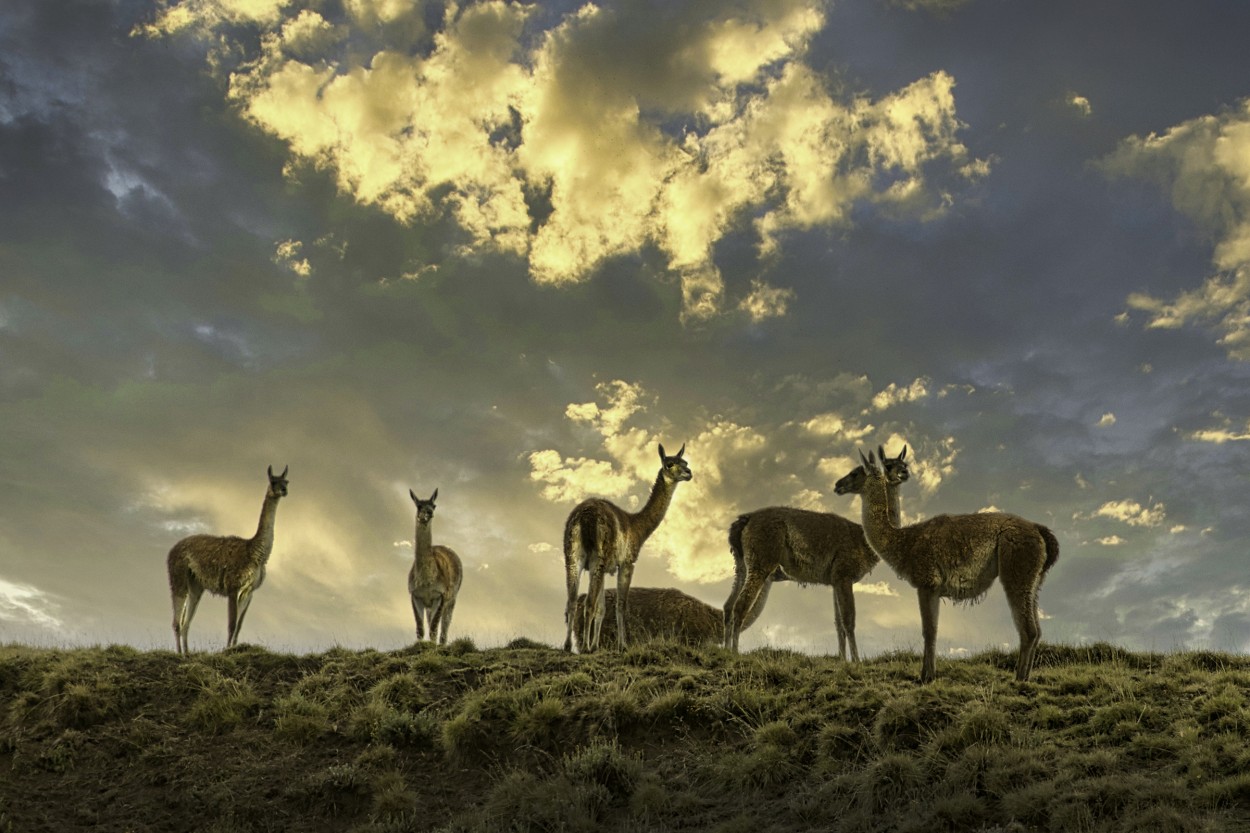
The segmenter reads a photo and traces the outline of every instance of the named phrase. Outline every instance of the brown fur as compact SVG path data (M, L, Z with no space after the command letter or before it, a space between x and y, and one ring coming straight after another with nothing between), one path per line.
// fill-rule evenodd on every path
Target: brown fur
M598 612L605 602L605 575L617 574L617 591L615 604L618 646L624 649L628 640L628 599L633 570L641 548L663 519L678 483L692 478L691 471L683 458L684 444L676 455L667 456L659 445L661 466L646 504L638 513L630 513L601 498L589 498L573 509L566 522L563 541L566 575L567 602L565 611L566 639L564 650L572 651L575 607L582 571L589 572L588 600L589 609L579 641L582 651L597 650L603 616Z
M192 535L177 542L168 553L167 564L174 616L173 623L177 652L189 654L188 631L204 589L228 598L228 620L227 647L235 645L253 593L264 582L266 565L272 551L275 515L278 501L287 494L286 468L280 476L274 476L271 467L268 472L269 482L256 535L247 539L231 536Z
M793 580L805 584L830 585L833 589L834 612L840 657L845 660L849 642L851 659L857 662L859 658L855 634L855 609L853 586L875 567L879 559L866 542L860 525L832 513L823 513L787 507L767 507L741 516L730 526L729 543L735 562L734 584L724 607L724 645L737 652L740 632L762 612L771 584L777 580ZM891 512L897 521L900 512L897 486L909 478L905 447L898 457L886 459L886 463L897 482L889 486Z
M635 641L659 638L669 638L691 645L702 645L720 641L722 629L722 616L719 610L674 588L631 587L630 592L629 617L627 621L631 637ZM577 640L584 631L587 595L583 593L578 596L575 612L574 635ZM612 640L617 635L614 617L603 617L601 639ZM605 606L600 609L600 613L615 606L616 591L608 588L605 592Z
M457 597L463 578L463 568L459 556L446 546L432 544L432 517L438 492L437 488L429 500L420 500L410 489L410 495L417 508L416 530L414 536L414 562L409 572L408 587L416 624L417 641L424 640L427 618L431 642L437 637L439 644L445 644Z
M981 599L997 578L1003 586L1021 642L1016 674L1019 681L1027 681L1040 637L1037 594L1048 569L1058 560L1059 545L1049 528L1017 516L1003 513L941 515L904 528L890 521L886 508L886 476L870 458L864 462L869 474L861 489L864 534L871 548L901 577L917 589L921 610L924 649L921 682L928 682L935 678L935 646L940 598L971 602Z

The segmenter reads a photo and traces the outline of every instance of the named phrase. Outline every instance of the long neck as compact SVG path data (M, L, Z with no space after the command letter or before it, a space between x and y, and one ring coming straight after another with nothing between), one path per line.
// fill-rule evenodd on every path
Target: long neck
M901 508L899 496L899 484L887 483L886 489L887 499L888 518L891 525L895 527L901 527Z
M419 565L431 562L433 549L431 523L422 523L419 519L416 524L414 536L414 558Z
M900 538L900 532L897 521L898 503L896 494L891 498L892 487L888 487L884 479L879 477L869 477L861 493L862 513L862 523L865 537L872 549L889 564L894 565L893 551ZM894 511L894 520L890 517Z
M633 530L639 544L646 540L660 524L669 506L677 483L666 478L662 469L658 474L647 502L639 512L631 516Z
M279 496L267 493L263 504L256 534L252 539L251 548L253 553L260 556L261 560L266 560L271 553L274 539L274 527Z

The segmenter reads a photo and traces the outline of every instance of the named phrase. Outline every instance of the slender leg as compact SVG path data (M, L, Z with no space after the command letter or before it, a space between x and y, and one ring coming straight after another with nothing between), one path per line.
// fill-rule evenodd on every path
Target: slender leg
M176 649L177 653L183 653L181 634L183 621L185 614L185 608L188 597L187 591L183 590L172 594L173 617L172 626L175 637Z
M851 662L859 662L859 657L855 634L856 614L852 583L848 581L840 581L834 586L835 606L839 637L839 651L842 658L846 658L842 650L844 641L849 644Z
M455 606L455 598L451 597L444 602L442 616L440 644L446 644L447 636Z
M226 647L229 648L234 644L234 636L235 624L237 620L238 600L238 593L231 593L228 597L228 617L227 640Z
M770 576L765 581L751 608L747 613L738 626L739 633L750 627L762 613L765 607L771 587L774 581L777 580L775 576Z
M233 638L233 644L237 644L243 622L250 605L253 596L253 592L250 588L245 591L240 591L239 598L237 616L234 629Z
M746 619L748 612L752 610L768 578L768 574L750 571L746 579L742 590L737 599L733 613L731 641L730 649L737 653L742 623Z
M565 652L571 652L576 603L583 569L583 565L587 563L588 553L583 552L580 521L566 522L564 537L564 551L567 597L565 614L566 630ZM578 633L581 644L578 650L585 650L584 633ZM586 614L590 613L588 597Z
M627 624L628 620L628 596L634 565L630 562L624 561L620 565L617 578L617 587L615 611L618 641L618 646L622 651L628 646Z
M1020 647L1016 675L1017 680L1023 682L1028 680L1031 671L1034 655L1040 640L1040 625L1035 594L1030 594L1016 600L1009 599L1013 617L1020 639Z
M194 616L203 592L203 587L193 580L188 589L188 594L182 610L182 617L179 630L181 635L181 652L189 655L189 626Z
M581 639L581 649L586 652L593 652L598 648L599 626L603 613L605 589L604 578L604 570L601 562L594 565L591 571L587 595L586 630Z
M429 627L429 637L432 642L438 639L443 615L444 599L440 596L430 608Z
M941 597L935 589L927 588L918 588L924 648L920 683L927 683L933 681L936 675L935 668L936 637Z
M846 661L846 634L843 622L843 617L838 595L838 587L836 585L832 588L835 622L835 626L838 642L839 659Z
M416 637L418 642L425 640L425 630L426 608L424 604L414 597L413 602L414 613L416 622Z
M742 591L746 573L745 565L741 559L735 559L735 572L730 594L723 608L723 630L722 643L724 647L729 648L731 644L731 636L734 623L733 611L737 600Z

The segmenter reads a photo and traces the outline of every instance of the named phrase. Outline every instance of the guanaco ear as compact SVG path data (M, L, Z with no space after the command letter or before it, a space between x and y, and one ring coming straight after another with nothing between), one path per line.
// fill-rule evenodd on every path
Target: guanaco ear
M682 445L676 455L678 459L684 458L683 457L685 446L684 441Z
M411 488L409 490L410 497L415 504L419 504L419 500Z
M283 471L280 477L284 478L286 477L289 470L289 465L285 466Z
M429 500L430 503L434 503L438 495L438 489L436 488L431 496Z
M908 447L905 445L902 452L899 457L899 461L905 460L907 453Z
M658 450L659 456L662 462L665 460L666 456L664 448L662 443L659 443Z
M883 445L878 445L878 458L884 463L886 456Z
M270 464L267 469L267 473L269 478L273 478L272 466Z

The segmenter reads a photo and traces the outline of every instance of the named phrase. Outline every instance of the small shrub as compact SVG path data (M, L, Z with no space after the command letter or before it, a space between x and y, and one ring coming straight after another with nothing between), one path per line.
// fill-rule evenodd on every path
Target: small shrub
M422 710L431 703L426 686L411 673L398 673L387 677L369 689L367 695L368 699L376 699L396 708L414 711Z
M567 833L593 833L600 830L599 820L610 799L610 794L602 785L575 784L565 777L541 778L529 771L513 770L491 788L481 809L482 822L468 829L477 830L548 831L563 831Z
M865 759L870 753L871 742L868 731L864 726L857 726L829 723L820 729L816 736L816 749L819 756L829 760L854 762Z
M55 740L40 751L35 762L37 767L43 770L54 773L64 773L72 769L81 751L87 743L87 736L81 732L73 729L66 729Z
M518 637L507 643L505 647L508 650L541 650L552 651L557 650L552 646L538 642L526 637Z
M1248 725L1246 699L1242 691L1232 685L1226 685L1205 695L1195 702L1193 707L1195 716L1201 725L1218 732L1235 732L1246 733Z
M478 649L472 639L468 637L461 637L446 644L443 648L449 656L462 656L470 654L477 653Z
M947 726L951 721L955 704L932 688L926 687L910 691L886 701L880 709L873 723L873 737L880 748L902 750L920 748L933 733Z
M337 764L310 773L286 789L285 795L300 804L332 817L354 815L364 807L371 793L372 778L369 772L354 762Z
M259 699L252 687L246 680L238 680L219 677L203 689L188 709L185 716L185 723L192 728L211 734L222 734L235 728L256 711L259 705Z
M370 787L372 794L371 814L374 819L393 820L410 816L416 811L419 799L416 793L410 789L400 773L392 770L374 777Z
M512 721L511 735L519 744L549 750L556 750L561 740L560 728L565 718L565 702L557 698L544 696L536 702L523 709Z
M883 813L893 807L907 803L925 783L925 774L921 763L915 756L901 753L892 753L883 756L869 765L861 775L858 797L861 808L870 813Z
M1054 780L1044 780L1022 786L1004 793L1000 800L1003 812L1009 816L1037 828L1043 828L1049 820L1051 806L1060 799L1061 789ZM1051 829L1056 829L1052 824Z
M629 798L642 779L646 770L640 758L623 754L616 744L595 743L565 758L560 769L573 783L602 786L612 798L619 802Z
M328 710L324 705L299 694L291 694L275 700L274 705L276 713L274 724L274 735L284 740L303 745L309 744L332 730Z

